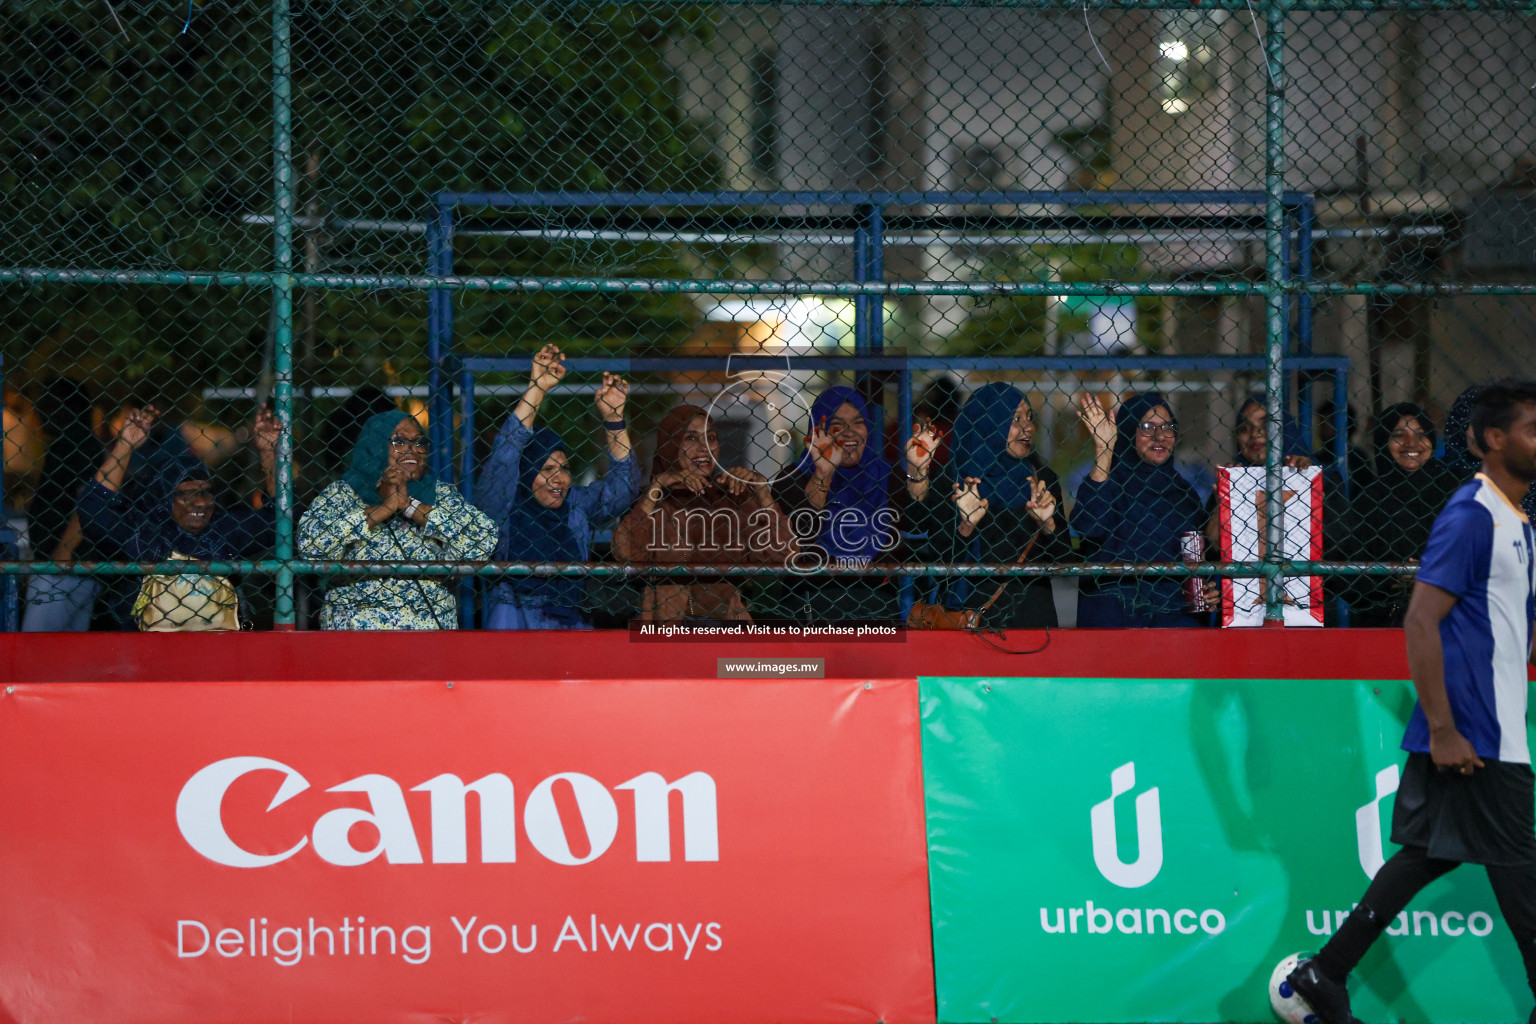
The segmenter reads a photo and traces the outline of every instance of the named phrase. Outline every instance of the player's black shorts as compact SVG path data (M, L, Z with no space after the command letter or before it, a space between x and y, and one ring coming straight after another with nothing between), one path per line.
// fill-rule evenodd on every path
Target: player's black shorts
M1485 759L1485 766L1470 775L1439 771L1428 754L1409 753L1396 796L1390 837L1395 844L1426 848L1429 857L1466 863L1509 866L1536 863L1536 776L1529 765Z

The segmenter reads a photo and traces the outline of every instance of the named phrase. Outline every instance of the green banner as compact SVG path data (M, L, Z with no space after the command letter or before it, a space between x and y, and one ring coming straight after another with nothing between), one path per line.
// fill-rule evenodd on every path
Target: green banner
M1413 699L1409 683L1316 680L921 679L920 685L939 1020L943 1022L1270 1022L1267 986L1272 969L1287 953L1320 948L1393 848L1386 840L1402 754L1397 745ZM1422 893L1363 961L1351 985L1356 1014L1365 1021L1470 1022L1523 1020L1532 1005L1521 962L1481 868L1463 866Z

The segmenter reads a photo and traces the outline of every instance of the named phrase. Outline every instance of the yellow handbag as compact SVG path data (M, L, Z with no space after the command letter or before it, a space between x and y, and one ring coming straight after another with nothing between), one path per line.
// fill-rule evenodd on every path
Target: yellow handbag
M141 631L231 631L239 629L239 600L232 583L227 577L205 574L177 574L173 575L152 575L145 578L133 607L133 615ZM173 551L167 561L196 561Z

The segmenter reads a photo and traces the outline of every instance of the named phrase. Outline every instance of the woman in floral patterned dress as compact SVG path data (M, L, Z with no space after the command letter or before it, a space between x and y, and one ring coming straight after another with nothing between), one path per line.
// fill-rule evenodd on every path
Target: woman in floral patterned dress
M496 525L450 486L428 472L429 441L417 422L404 412L394 411L376 414L365 423L352 454L349 472L326 488L302 517L299 526L300 556L311 559L359 561L480 561L489 558L497 537ZM358 579L329 589L320 615L324 629L452 629L457 627L456 578L395 577Z

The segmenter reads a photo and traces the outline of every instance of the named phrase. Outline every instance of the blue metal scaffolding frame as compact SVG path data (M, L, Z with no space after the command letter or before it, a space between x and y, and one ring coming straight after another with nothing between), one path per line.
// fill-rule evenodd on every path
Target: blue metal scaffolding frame
M1264 207L1269 193L1259 190L1157 191L1096 191L1029 190L889 192L859 191L713 192L439 192L427 229L429 275L451 276L457 213L465 207L498 209L739 210L746 208L853 208L857 214L851 242L855 283L883 283L887 208L896 207L1022 206L1027 207L1179 206L1214 205ZM1265 356L1049 356L910 356L885 354L883 300L878 290L854 295L854 355L803 355L790 357L791 369L889 373L896 381L900 436L903 444L912 427L912 372L926 370L1258 372L1268 368ZM519 372L527 366L528 352L495 356L456 354L453 347L453 291L435 288L428 293L429 428L434 472L457 483L467 499L473 498L475 468L475 377L482 372ZM1347 357L1312 354L1312 296L1305 291L1294 297L1287 290L1283 303L1291 340L1281 366L1287 392L1296 387L1304 442L1310 447L1313 379L1332 376L1335 422L1335 467L1347 491ZM1305 192L1283 192L1284 280L1312 283L1314 198ZM617 361L628 372L726 370L729 360L743 366L743 354L714 356L653 357ZM615 370L613 357L571 357L564 362L571 371ZM455 379L459 397L459 457L456 472L453 457L453 395ZM473 601L460 601L461 615L472 626ZM786 365L781 355L772 359L777 368Z

